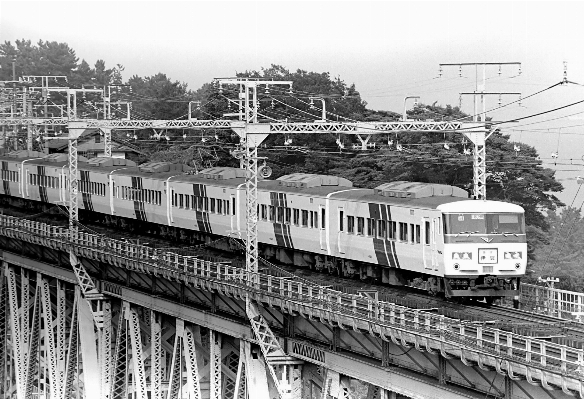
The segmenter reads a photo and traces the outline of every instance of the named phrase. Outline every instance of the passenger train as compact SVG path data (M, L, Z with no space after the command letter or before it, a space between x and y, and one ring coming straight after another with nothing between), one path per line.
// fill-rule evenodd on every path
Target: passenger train
M523 209L517 205L495 201L469 200L467 192L454 186L399 181L382 184L374 189L355 188L349 180L335 176L295 173L277 179L260 181L258 191L258 235L260 256L296 266L395 285L410 285L449 297L485 299L490 302L495 298L517 296L520 279L526 272L527 248ZM185 173L182 165L152 162L138 166L130 160L111 158L95 158L88 160L80 157L78 172L80 200L79 208L98 216L166 231L180 231L181 237L190 234L201 239L230 235L245 237L245 170L223 167L210 168L194 175ZM68 200L67 155L17 151L0 157L2 185L0 193L14 201L39 201L45 203L61 203Z

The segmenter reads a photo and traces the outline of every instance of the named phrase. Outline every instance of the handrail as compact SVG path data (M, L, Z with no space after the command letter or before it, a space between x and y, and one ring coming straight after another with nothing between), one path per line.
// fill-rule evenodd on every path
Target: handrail
M282 277L251 272L232 266L204 260L84 232L71 232L66 229L42 223L0 214L0 234L68 251L87 252L85 256L112 255L127 262L138 264L141 272L158 274L173 279L201 279L209 281L228 293L239 288L259 299L286 301L289 305L317 312L321 318L333 320L344 328L365 329L387 340L389 335L396 343L405 344L404 336L415 336L417 347L421 339L429 349L430 342L439 343L442 351L459 352L462 358L465 351L473 351L479 355L488 355L524 366L538 369L543 382L545 371L576 379L582 388L584 360L584 350L553 343L490 327L486 325L470 323L423 311L311 284L292 277Z

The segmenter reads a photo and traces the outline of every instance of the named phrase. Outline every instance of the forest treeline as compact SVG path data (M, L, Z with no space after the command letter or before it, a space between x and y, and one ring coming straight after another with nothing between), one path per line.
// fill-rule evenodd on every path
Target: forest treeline
M265 156L276 177L293 172L305 172L337 175L349 179L358 187L374 187L388 181L404 180L448 184L472 191L472 145L459 134L447 133L410 133L372 136L369 151L360 151L353 148L360 143L355 137L329 134L309 135L271 135L260 149L260 156ZM565 206L554 194L564 189L552 169L543 167L535 148L523 143L512 142L504 130L496 130L487 143L487 194L489 199L505 201L520 205L525 208L528 236L530 280L548 276L561 277L559 287L584 291L584 271L580 265L584 249L584 221L579 209ZM118 85L117 101L131 101L133 118L148 119L186 119L189 101L195 104L193 116L202 119L219 119L236 108L226 100L238 96L235 87L220 88L211 82L193 90L186 83L174 81L162 71L152 76L133 76L123 80L124 67L119 64L109 68L103 60L97 60L92 66L85 60L79 60L74 50L65 43L42 41L35 43L25 39L0 44L0 81L12 79L12 64L14 60L16 76L33 75L65 75L71 87ZM309 97L324 98L328 121L384 121L399 120L400 114L369 109L354 84L349 84L327 72L293 71L278 65L272 65L257 71L238 72L235 76L293 81L293 91L284 86L273 86L268 93L259 93L260 120L307 121L321 119L321 100ZM178 130L165 132L164 138L152 136L152 131L137 131L134 137L119 136L137 146L144 154L139 161L162 160L181 162L199 168L209 165L238 165L229 152L239 139L231 133L224 131L186 134ZM457 106L417 103L408 113L408 118L422 120L470 120Z

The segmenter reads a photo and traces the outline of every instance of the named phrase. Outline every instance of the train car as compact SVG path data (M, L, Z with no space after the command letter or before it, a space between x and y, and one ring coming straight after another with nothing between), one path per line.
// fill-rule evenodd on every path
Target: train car
M172 226L223 236L236 235L240 228L238 224L238 217L241 213L238 207L238 198L241 198L240 191L241 187L245 185L245 171L241 169L216 167L207 169L196 175L184 175L174 177L168 181L168 187L170 191L171 205L169 209L169 221ZM245 208L243 214L245 218Z
M465 190L447 185L405 182L390 182L372 189L354 188L349 180L333 176L298 173L260 182L258 186L258 242L261 256L297 266L390 284L410 285L450 297L491 299L517 295L521 276L525 275L527 250L523 209L516 205L494 201L471 201ZM211 168L194 175L186 174L183 166L164 163L148 163L138 167L130 161L107 158L97 158L79 165L79 190L82 195L81 209L99 214L196 233L196 239L208 239L212 236L245 236L246 218L245 171L233 168ZM41 154L21 153L2 158L4 194L43 202L58 203L67 199L66 164L62 155L39 158Z

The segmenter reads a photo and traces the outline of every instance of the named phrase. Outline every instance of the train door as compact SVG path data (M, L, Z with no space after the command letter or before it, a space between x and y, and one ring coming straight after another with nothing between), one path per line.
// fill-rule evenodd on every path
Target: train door
M344 254L346 249L347 241L347 236L345 232L345 216L343 207L338 207L338 231L337 235L338 239L338 249L340 253Z
M323 250L327 249L326 227L325 206L321 205L320 204L319 209L321 217L321 222L319 226L319 228L320 248Z
M423 246L423 258L424 268L427 270L438 270L437 243L437 239L436 237L439 226L439 218L435 218L424 217L422 220L424 231Z

